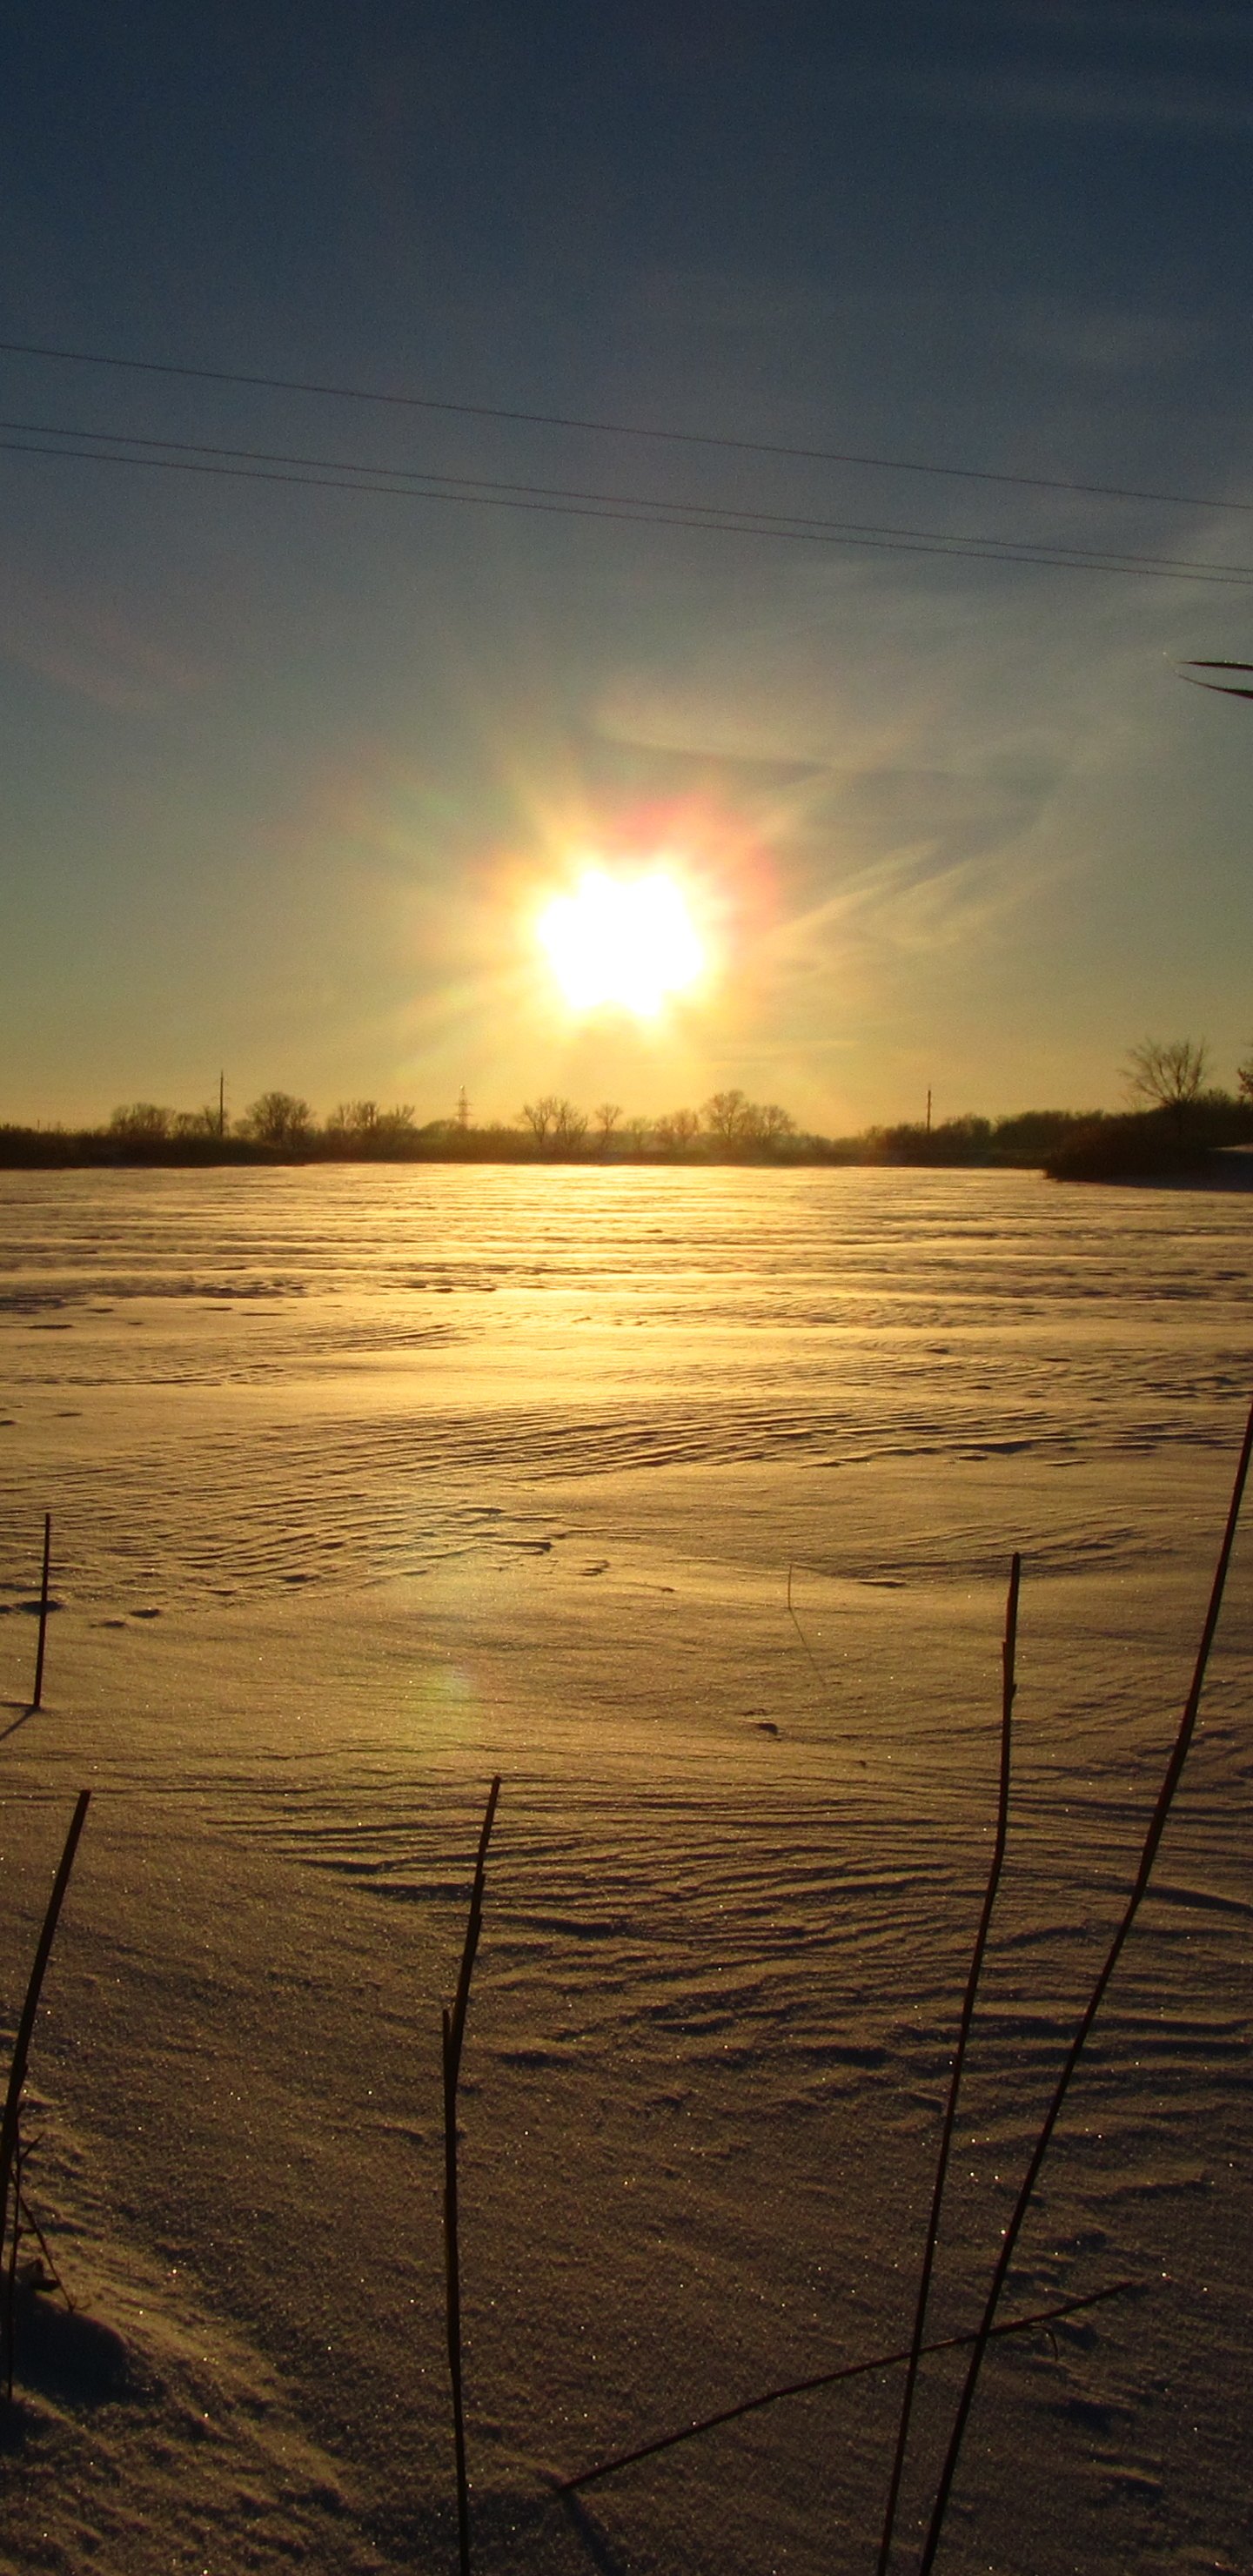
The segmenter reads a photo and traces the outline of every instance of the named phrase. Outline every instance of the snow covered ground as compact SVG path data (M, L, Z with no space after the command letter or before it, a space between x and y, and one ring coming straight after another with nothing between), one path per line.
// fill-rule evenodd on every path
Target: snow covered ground
M1253 1373L1253 1198L1213 1191L1063 1191L1026 1174L423 1168L0 1175L0 2018L10 2031L75 1790L94 1792L31 2061L29 2194L77 2312L34 2302L3 2442L1 2567L148 2576L164 2571L453 2569L456 2546L440 2244L439 2008L454 1985L479 1816L492 1772L504 1774L462 2081L467 2393L477 2570L855 2576L874 2570L899 2373L781 2403L562 2500L559 2480L720 2406L906 2340L951 2043L990 1848L1007 1560L1024 1553L1014 1810L936 2279L935 2333L973 2323L1040 2111L1126 1888L1188 1681ZM1016 2312L1129 2278L1134 2294L990 2354L938 2565L955 2576L1250 2569L1253 2552L1246 2387L1253 2263L1250 2103L1253 1530L1239 1543L1199 1738L1154 1883L1045 2171L1008 2294ZM928 2365L894 2565L913 2568L958 2366ZM43 1711L27 1715L42 1512L54 1513L54 1597Z

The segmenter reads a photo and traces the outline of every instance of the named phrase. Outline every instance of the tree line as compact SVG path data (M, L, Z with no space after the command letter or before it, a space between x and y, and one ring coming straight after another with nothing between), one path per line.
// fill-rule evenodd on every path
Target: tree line
M474 1124L463 1092L455 1115L418 1124L412 1104L385 1106L369 1098L341 1103L320 1123L307 1100L284 1090L266 1091L229 1124L218 1106L184 1113L145 1101L115 1109L105 1129L86 1132L126 1152L160 1158L169 1149L243 1148L296 1159L539 1159L559 1161L656 1158L701 1160L771 1156L787 1145L799 1150L828 1140L800 1137L794 1118L778 1104L752 1101L738 1088L714 1093L699 1109L686 1107L652 1118L626 1115L620 1104L606 1100L587 1112L566 1096L547 1092L525 1102L513 1123Z
M1196 1161L1217 1146L1253 1139L1253 1053L1239 1068L1235 1095L1210 1084L1210 1052L1203 1041L1147 1039L1131 1051L1123 1076L1130 1112L1039 1110L991 1119L980 1115L872 1126L853 1136L832 1137L803 1132L779 1104L753 1101L739 1088L719 1090L703 1103L650 1118L627 1114L609 1099L589 1111L557 1092L524 1101L513 1123L475 1124L464 1091L453 1115L419 1124L412 1104L385 1106L371 1099L342 1102L321 1122L305 1098L278 1088L261 1093L237 1120L227 1121L220 1104L183 1112L144 1100L120 1106L104 1126L79 1130L0 1125L0 1165L364 1160L513 1162L851 1164L939 1167L1041 1168L1060 1178L1115 1177L1119 1163L1136 1173Z
M1176 1172L1200 1171L1218 1150L1253 1141L1253 1048L1237 1069L1237 1090L1234 1094L1211 1081L1211 1052L1205 1040L1148 1038L1132 1049L1124 1067L1124 1092L1130 1107L1121 1114L1096 1114L1068 1136L1056 1139L1041 1165L1050 1178L1062 1180L1117 1181L1149 1180Z

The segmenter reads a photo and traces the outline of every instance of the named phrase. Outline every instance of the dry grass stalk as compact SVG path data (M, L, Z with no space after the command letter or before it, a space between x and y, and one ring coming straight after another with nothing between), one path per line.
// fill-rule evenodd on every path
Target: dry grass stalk
M48 1904L30 1975L11 2060L3 2115L0 2121L0 2245L7 2237L11 2188L14 2196L14 2229L19 2225L16 2179L20 2134L21 2097L42 1985L92 1792L85 1790L79 1793ZM14 2267L10 2267L5 2301L3 2348L7 2395L12 2396L14 2360Z
M557 2495L569 2494L627 2467L632 2466L789 2397L808 2394L907 2363L913 2347L877 2355L778 2386L655 2439L627 2453L610 2457L556 2486ZM1037 2328L1046 2329L1062 2319L1133 2290L1139 2285L1128 2279L992 2327L993 2338L1004 2338ZM977 2329L925 2343L923 2353L930 2355L966 2348L975 2342Z
M965 1991L936 2166L931 2205L919 2281L913 2336L907 2368L876 2576L887 2576L919 2367L924 2347L925 2325L961 2083L991 1919L1004 1859L1008 1828L1012 1729L1021 1557L1016 1551L1011 1561L1002 1656L1002 1697L1000 1770L996 1830L990 1868Z
M1216 1630L1253 1447L1253 1411L1251 1407L1236 1468L1229 1508L1190 1688L1143 1845L1135 1880L1061 2069L1012 2214L1006 2228L971 2357L937 2491L918 2576L929 2576L938 2550L965 2431L987 2345L993 2334L995 2315L1038 2177L1075 2071L1145 1893L1194 1734L1206 1672Z
M40 1602L35 1675L31 1709L38 1712L41 1706L49 1601L51 1528L51 1514L45 1512Z
M470 2545L462 2357L457 2150L457 2090L472 1973L480 1934L485 1886L486 1855L501 1784L500 1774L492 1780L480 1838L460 1970L453 2006L442 2014L445 2169L444 2216L447 2340L453 2407L458 2516L460 2576L470 2576Z

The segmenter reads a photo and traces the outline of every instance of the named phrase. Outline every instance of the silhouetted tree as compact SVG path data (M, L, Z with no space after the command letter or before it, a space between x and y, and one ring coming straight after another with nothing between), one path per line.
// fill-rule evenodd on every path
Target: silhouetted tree
M740 1134L752 1142L770 1145L795 1132L795 1123L790 1114L776 1104L746 1103Z
M713 1140L724 1147L771 1146L795 1131L794 1120L778 1104L761 1104L749 1100L739 1088L715 1094L705 1105L703 1114L707 1131Z
M574 1154L587 1136L589 1120L567 1097L549 1094L523 1106L520 1120L530 1127L541 1153L547 1150L557 1156Z
M1196 1101L1204 1088L1209 1056L1207 1044L1186 1039L1169 1042L1148 1039L1130 1050L1126 1075L1126 1088L1130 1096L1150 1107L1181 1111Z
M606 1101L601 1103L595 1111L595 1122L602 1154L607 1154L611 1137L621 1118L622 1112L619 1104Z
M520 1121L530 1128L538 1146L543 1148L552 1129L561 1104L556 1095L542 1095L534 1103L524 1103L520 1115Z
M377 1104L371 1099L338 1104L327 1120L326 1129L327 1135L359 1137L371 1134L379 1124L380 1113Z
M682 1151L694 1143L700 1132L700 1114L694 1110L685 1108L665 1115L656 1121L654 1132L658 1145L668 1151Z
M196 1140L219 1137L221 1132L219 1110L215 1104L193 1112L186 1111L177 1113L172 1122L172 1135L179 1140Z
M307 1101L278 1090L265 1093L250 1105L240 1123L240 1132L260 1143L287 1150L308 1142L313 1128L312 1112Z
M411 1103L384 1110L375 1101L367 1099L338 1105L327 1121L325 1132L328 1143L338 1152L352 1156L382 1156L402 1148L416 1133L413 1124L414 1111Z
M740 1141L745 1133L745 1118L750 1106L742 1090L735 1088L716 1093L704 1105L703 1115L707 1131L717 1142L728 1145Z
M174 1113L167 1108L149 1102L138 1102L115 1109L110 1118L110 1134L127 1143L154 1143L168 1137L174 1124Z
M567 1154L576 1152L588 1133L589 1120L569 1099L562 1097L556 1103L553 1126L553 1142L557 1152Z

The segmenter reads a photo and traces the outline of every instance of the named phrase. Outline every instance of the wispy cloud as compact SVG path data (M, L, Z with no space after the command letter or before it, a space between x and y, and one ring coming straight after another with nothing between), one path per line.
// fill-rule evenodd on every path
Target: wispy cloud
M1253 21L1244 0L1235 5L1205 5L1199 0L1120 0L992 0L992 5L979 5L977 0L957 14L1002 36L1008 27L1077 33L1089 39L1127 35L1139 41L1163 39L1189 45L1242 44L1253 42Z
M1105 377L1169 366L1195 349L1204 338L1204 325L1195 318L1152 311L1135 312L1113 306L1085 305L1072 297L1025 298L1001 309L1005 333L1028 355Z
M123 608L88 595L79 598L42 578L29 578L10 568L0 590L0 657L37 675L51 686L122 714L149 714L168 701L200 690L205 685L206 671Z
M1118 125L1182 133L1246 133L1253 129L1253 101L1218 85L1170 76L1121 75L1106 69L1056 73L1018 67L965 73L932 71L893 82L893 95L940 114L1020 122Z

